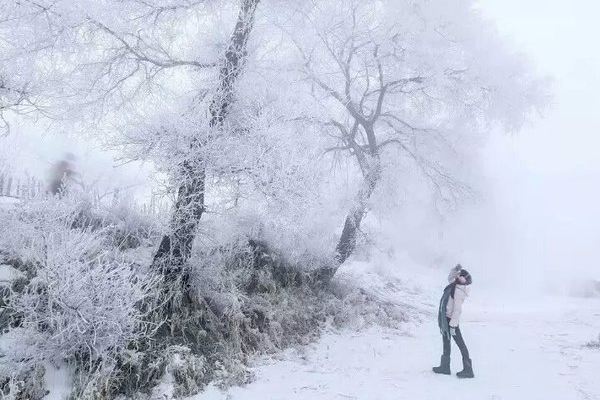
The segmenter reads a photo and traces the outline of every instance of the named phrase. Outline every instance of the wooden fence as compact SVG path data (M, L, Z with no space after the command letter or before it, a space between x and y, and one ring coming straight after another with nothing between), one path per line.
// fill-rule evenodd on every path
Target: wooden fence
M169 215L172 203L163 193L153 191L149 196L149 199L131 199L130 188L116 188L110 191L101 193L94 187L89 187L84 190L87 194L87 198L96 206L104 205L105 206L116 205L125 200L128 206L145 215L159 216ZM47 193L47 184L43 181L27 174L19 176L5 171L0 173L0 197L6 197L15 199L28 200Z
M40 180L35 177L25 174L21 176L14 176L6 172L0 172L0 196L17 198L22 199L29 199L37 196L45 191L46 186L43 181Z

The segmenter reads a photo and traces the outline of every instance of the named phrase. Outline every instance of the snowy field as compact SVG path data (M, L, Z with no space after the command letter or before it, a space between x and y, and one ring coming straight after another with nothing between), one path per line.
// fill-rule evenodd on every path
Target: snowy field
M600 351L583 346L600 333L600 299L567 298L519 299L508 302L496 295L492 298L482 291L475 290L465 307L462 329L472 356L476 378L472 380L460 380L453 376L437 376L430 369L440 359L441 341L433 314L417 326L407 327L408 333L372 328L360 333L352 332L330 332L324 335L319 342L300 350L289 351L280 357L258 360L255 365L256 381L244 387L234 388L226 392L213 388L189 400L294 400L298 399L331 400L335 399L430 400L449 399L476 400L600 400L600 382L597 377L600 364ZM462 368L459 352L453 343L452 370L454 374Z

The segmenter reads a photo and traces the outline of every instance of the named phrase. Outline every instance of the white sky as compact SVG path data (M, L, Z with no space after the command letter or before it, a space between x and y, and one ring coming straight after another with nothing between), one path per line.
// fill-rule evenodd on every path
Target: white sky
M495 21L501 33L528 54L541 73L554 79L552 91L554 96L553 103L543 119L519 135L517 142L522 158L528 167L537 172L548 174L582 175L600 172L600 111L600 24L597 19L600 12L600 2L593 0L479 0L484 14Z

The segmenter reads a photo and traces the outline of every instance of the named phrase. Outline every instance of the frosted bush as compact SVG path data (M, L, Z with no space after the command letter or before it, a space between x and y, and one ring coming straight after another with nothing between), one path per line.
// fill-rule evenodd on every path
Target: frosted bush
M103 376L109 376L120 356L129 345L143 339L147 334L139 304L154 287L151 279L138 273L131 262L126 260L110 238L112 230L87 203L68 198L64 199L42 199L24 203L6 212L0 235L0 247L16 267L27 272L26 283L18 287L13 286L7 300L12 320L11 328L2 337L3 342L19 343L19 346L6 346L2 363L14 363L21 370L37 367L47 361L54 362L67 361L75 364L79 371L89 373L97 370Z
M132 205L126 203L122 203L108 208L103 212L104 220L104 224L108 230L107 235L111 243L121 249L125 249L136 248L140 246L153 246L154 242L158 240L160 223L155 216L151 217L143 214Z
M120 261L116 254L99 246L102 242L102 238L92 234L66 230L62 232L54 232L44 239L45 259L24 292L14 297L10 307L21 316L21 324L28 331L27 339L33 356L54 359L68 358L83 354L90 359L96 359L121 349L137 337L139 316L134 305L143 298L142 282L137 279L131 266Z
M24 203L5 214L7 223L0 238L0 247L21 263L16 266L28 271L26 285L10 295L10 307L16 324L3 339L18 339L20 347L12 346L6 355L22 368L41 365L47 361L68 360L75 366L74 397L89 399L104 399L119 394L131 396L154 387L159 391L169 387L173 395L189 395L211 382L224 387L249 382L248 357L254 354L268 353L314 340L329 323L337 327L382 322L391 326L403 320L405 315L357 290L329 290L293 280L294 271L307 272L329 263L327 251L297 240L298 229L284 229L290 222L281 216L270 219L251 210L208 219L211 235L201 233L189 267L193 299L165 300L172 291L181 296L177 283L165 281L162 288L145 274L144 262L135 259L127 260L118 232L130 232L146 241L152 234L152 223L123 207L103 210L93 209L88 202L67 198L60 201L49 199ZM293 279L281 278L290 272Z
M317 337L322 329L327 327L340 328L363 329L376 324L392 328L396 328L409 319L409 314L403 307L384 301L360 288L336 284L330 289L312 285L306 282L298 283L293 281L286 285L276 274L282 268L299 271L311 270L320 261L315 258L300 256L304 250L298 245L295 254L289 255L283 246L277 247L269 242L263 244L269 253L257 253L248 240L263 233L256 229L245 229L256 225L243 223L238 226L231 224L225 230L228 234L208 240L202 241L190 263L192 267L191 276L195 295L209 307L210 317L217 321L213 326L219 329L219 333L209 332L217 343L206 349L209 358L218 360L219 371L212 379L224 386L243 383L249 379L247 371L236 367L245 364L249 355L274 352L291 346L308 344ZM218 354L210 354L216 347Z
M600 349L600 335L599 333L597 340L593 340L587 343L586 346L587 347L593 349Z
M44 378L45 368L41 365L31 365L25 367L17 365L6 365L12 369L2 368L7 363L0 363L0 399L5 400L30 400L43 398L48 392L45 386Z

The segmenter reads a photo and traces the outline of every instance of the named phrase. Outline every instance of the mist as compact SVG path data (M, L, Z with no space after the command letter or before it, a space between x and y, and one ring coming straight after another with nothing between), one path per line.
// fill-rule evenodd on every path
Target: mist
M600 153L596 150L600 144L600 117L597 112L600 105L600 55L585 50L592 47L596 36L591 16L597 7L595 3L582 1L571 7L555 2L481 1L478 6L485 17L493 20L502 36L520 49L534 67L548 79L551 95L548 105L518 133L510 131L499 132L489 137L479 158L481 170L476 179L477 197L462 205L443 222L421 202L406 205L394 220L413 221L385 233L422 264L434 266L443 260L443 268L458 261L478 272L480 281L488 289L516 288L521 294L534 296L570 294L585 295L589 282L598 280L600 268L596 259L597 246L600 241L600 188Z
M595 258L595 248L600 239L600 216L597 206L600 194L597 184L600 180L600 153L596 150L599 144L600 117L596 111L600 105L598 94L600 87L600 55L586 50L593 45L596 29L592 16L599 6L589 1L578 1L568 6L556 1L546 2L486 1L479 4L484 15L495 20L500 32L526 52L539 71L551 78L552 100L540 118L518 135L509 135L489 145L489 159L490 177L497 182L494 193L501 203L498 222L509 221L515 269L538 290L544 288L556 291L568 291L587 279L597 279L600 272Z
M4 1L0 11L0 397L12 399L152 400L363 399L437 400L452 392L473 400L487 398L521 400L541 398L592 399L600 396L596 375L600 356L600 270L597 253L600 242L600 53L596 52L600 6L593 1L493 0L220 0L93 0Z

